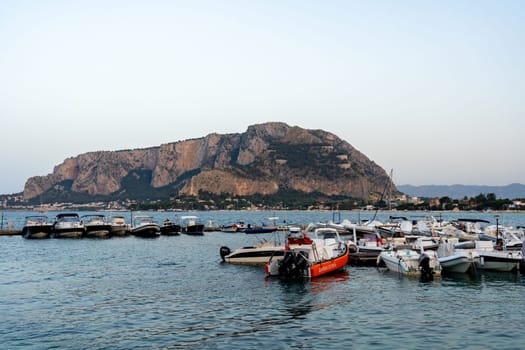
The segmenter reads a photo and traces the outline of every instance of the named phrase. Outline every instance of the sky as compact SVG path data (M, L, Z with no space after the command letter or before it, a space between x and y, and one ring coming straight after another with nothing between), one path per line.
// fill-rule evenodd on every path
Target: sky
M345 140L389 173L392 168L395 184L430 185L502 185L525 182L525 1L446 0L442 1L378 1L240 0L136 1L130 0L48 1L2 0L0 4L0 148L2 152L0 194L21 192L28 177L47 175L67 158L91 151L143 148L219 133L241 133L254 124L277 121L308 129L323 129Z

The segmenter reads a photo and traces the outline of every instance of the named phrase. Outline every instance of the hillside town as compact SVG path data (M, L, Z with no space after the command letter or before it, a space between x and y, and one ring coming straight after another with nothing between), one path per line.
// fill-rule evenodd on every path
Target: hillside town
M475 197L459 199L452 199L446 196L438 198L431 198L411 197L404 194L400 194L390 200L381 200L373 202L366 202L357 200L328 198L321 200L314 197L305 197L300 201L292 203L284 198L264 196L258 198L231 196L214 196L210 195L173 197L168 200L140 200L131 199L104 201L80 202L66 202L36 203L26 201L21 194L0 195L0 209L5 210L41 211L82 210L165 210L181 211L188 210L282 210L358 210L366 211L375 210L423 211L427 210L438 211L488 211L492 210L505 211L520 211L525 210L525 199L499 199L493 194L481 194Z

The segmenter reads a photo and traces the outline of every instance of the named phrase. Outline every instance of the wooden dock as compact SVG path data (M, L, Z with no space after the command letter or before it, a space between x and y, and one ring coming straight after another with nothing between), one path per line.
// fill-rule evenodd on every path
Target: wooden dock
M9 236L22 235L22 231L20 230L4 229L0 229L0 236Z

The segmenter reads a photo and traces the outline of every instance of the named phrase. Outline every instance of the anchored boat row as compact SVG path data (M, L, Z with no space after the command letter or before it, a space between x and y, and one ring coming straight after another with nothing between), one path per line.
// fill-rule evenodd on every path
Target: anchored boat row
M129 225L126 224L123 216L112 216L109 222L105 216L96 214L80 216L75 213L62 213L57 215L54 221L50 222L48 217L43 215L27 216L22 231L22 237L29 239L60 238L69 238L96 237L101 238L111 236L121 236L129 234Z
M62 238L80 238L84 237L103 238L108 238L114 236L125 236L130 234L141 237L157 237L161 235L177 235L181 233L196 235L203 235L204 225L197 222L197 216L182 216L180 225L167 220L161 225L157 224L150 215L138 215L133 217L132 224L126 223L125 217L120 215L109 216L109 218L102 214L91 214L80 216L76 213L60 213L55 217L54 221L50 221L48 217L44 215L35 215L26 217L24 226L22 230L22 237L29 239Z

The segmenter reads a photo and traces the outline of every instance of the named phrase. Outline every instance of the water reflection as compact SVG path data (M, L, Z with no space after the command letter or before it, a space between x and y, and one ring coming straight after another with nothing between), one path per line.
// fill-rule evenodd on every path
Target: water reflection
M443 285L458 287L477 289L482 289L491 286L505 285L508 289L509 284L523 284L523 280L521 276L517 274L508 272L493 272L487 271L479 272L472 273L453 273L455 274L449 273L442 276Z
M350 273L346 270L338 273L322 276L311 279L297 280L290 280L279 278L266 279L269 287L274 288L278 287L282 309L290 315L290 319L303 319L312 311L326 308L334 304L337 299L330 298L330 302L323 301L327 293L337 294L337 288L346 284L350 279ZM347 293L344 298L348 298Z
M344 270L339 272L314 278L310 281L311 285L312 293L317 294L322 293L326 291L337 287L337 285L346 284L350 279L350 273L346 270Z

